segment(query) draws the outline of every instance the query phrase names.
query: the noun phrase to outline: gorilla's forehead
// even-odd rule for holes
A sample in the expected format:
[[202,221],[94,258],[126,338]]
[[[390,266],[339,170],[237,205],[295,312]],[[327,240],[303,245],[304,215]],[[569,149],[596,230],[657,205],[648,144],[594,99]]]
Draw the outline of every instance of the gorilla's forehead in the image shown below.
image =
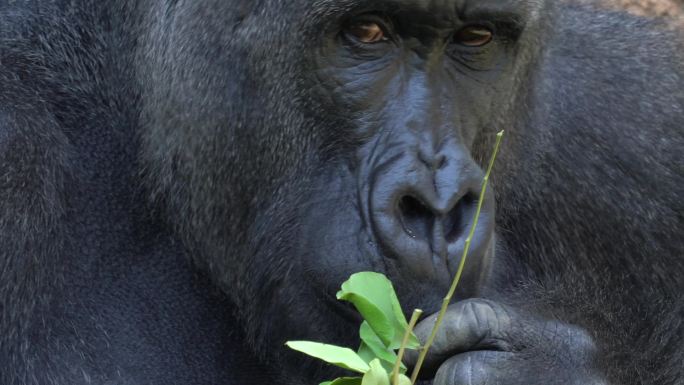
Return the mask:
[[422,12],[446,16],[451,15],[462,16],[472,12],[508,12],[528,17],[534,17],[543,6],[544,0],[319,0],[314,2],[314,9],[321,11],[329,10],[348,11],[370,9],[380,9],[395,12]]

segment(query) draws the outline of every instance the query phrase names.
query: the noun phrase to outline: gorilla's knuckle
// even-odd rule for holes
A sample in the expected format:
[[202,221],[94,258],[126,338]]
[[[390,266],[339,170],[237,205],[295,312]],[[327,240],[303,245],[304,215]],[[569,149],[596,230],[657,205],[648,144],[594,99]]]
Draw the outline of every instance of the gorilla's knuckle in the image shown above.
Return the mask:
[[476,325],[484,333],[488,333],[492,331],[500,332],[510,325],[512,316],[511,311],[506,307],[492,300],[478,298],[464,301],[463,308],[466,315],[465,317],[471,325]]
[[475,385],[484,385],[488,384],[488,380],[493,369],[487,362],[486,352],[470,352],[455,357],[448,361],[439,369],[435,378],[435,384],[444,385],[462,384]]
[[497,310],[500,306],[495,302],[487,299],[479,298],[472,298],[474,299],[469,299],[459,302],[459,306],[461,311],[472,314],[473,316],[480,315],[492,315],[496,314]]

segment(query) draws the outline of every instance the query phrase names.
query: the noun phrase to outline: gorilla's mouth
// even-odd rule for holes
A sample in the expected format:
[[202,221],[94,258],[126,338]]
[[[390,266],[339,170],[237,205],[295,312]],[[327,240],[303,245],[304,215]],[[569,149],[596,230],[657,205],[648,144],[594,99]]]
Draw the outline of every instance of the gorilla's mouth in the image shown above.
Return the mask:
[[[468,299],[482,296],[485,285],[490,281],[496,253],[496,234],[487,241],[482,257],[470,261],[466,266],[475,271],[466,271],[461,278],[459,285],[459,298]],[[427,287],[420,285],[413,289],[417,291],[400,293],[402,307],[407,306],[419,307],[428,312],[423,316],[427,316],[438,311],[447,287],[442,288],[437,282],[427,283]],[[326,284],[325,290],[313,290],[314,296],[319,297],[319,301],[333,314],[342,318],[348,323],[358,325],[363,321],[362,317],[350,302],[337,300],[336,295],[340,288],[338,284]],[[453,275],[449,275],[449,280],[453,279]]]

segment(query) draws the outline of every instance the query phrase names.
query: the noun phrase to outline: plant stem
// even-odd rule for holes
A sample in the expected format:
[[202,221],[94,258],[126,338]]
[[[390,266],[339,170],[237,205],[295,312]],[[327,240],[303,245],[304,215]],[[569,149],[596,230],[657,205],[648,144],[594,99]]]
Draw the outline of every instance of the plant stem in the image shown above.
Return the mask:
[[504,131],[502,131],[497,134],[496,144],[483,180],[476,212],[474,216],[473,223],[465,243],[463,253],[459,264],[458,269],[447,294],[444,298],[439,312],[437,318],[430,335],[425,345],[421,351],[411,377],[411,383],[415,384],[419,373],[429,349],[434,341],[438,330],[441,325],[444,316],[457,287],[464,269],[467,256],[475,231],[479,218],[491,172],[499,150]]
[[410,320],[407,328],[403,337],[402,343],[398,353],[397,359],[394,366],[391,377],[392,381],[394,385],[399,385],[399,370],[401,365],[408,341],[413,330],[419,318],[423,312],[421,309],[415,309]]

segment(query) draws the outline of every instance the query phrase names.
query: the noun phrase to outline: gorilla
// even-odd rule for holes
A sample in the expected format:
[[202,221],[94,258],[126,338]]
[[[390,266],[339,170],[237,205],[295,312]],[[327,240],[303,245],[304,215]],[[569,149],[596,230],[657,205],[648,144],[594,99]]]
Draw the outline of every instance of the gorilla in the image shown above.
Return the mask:
[[404,309],[426,311],[416,331],[424,339],[457,265],[479,193],[483,167],[499,129],[507,130],[464,275],[421,380],[426,385],[522,385],[672,385],[684,382],[684,258],[683,254],[684,44],[679,32],[653,21],[554,0],[202,0],[0,0],[0,385],[155,384],[316,384],[340,374],[282,346],[286,340],[307,339],[355,347],[360,318],[346,305],[335,300],[334,293],[351,273],[379,271],[393,280]]

